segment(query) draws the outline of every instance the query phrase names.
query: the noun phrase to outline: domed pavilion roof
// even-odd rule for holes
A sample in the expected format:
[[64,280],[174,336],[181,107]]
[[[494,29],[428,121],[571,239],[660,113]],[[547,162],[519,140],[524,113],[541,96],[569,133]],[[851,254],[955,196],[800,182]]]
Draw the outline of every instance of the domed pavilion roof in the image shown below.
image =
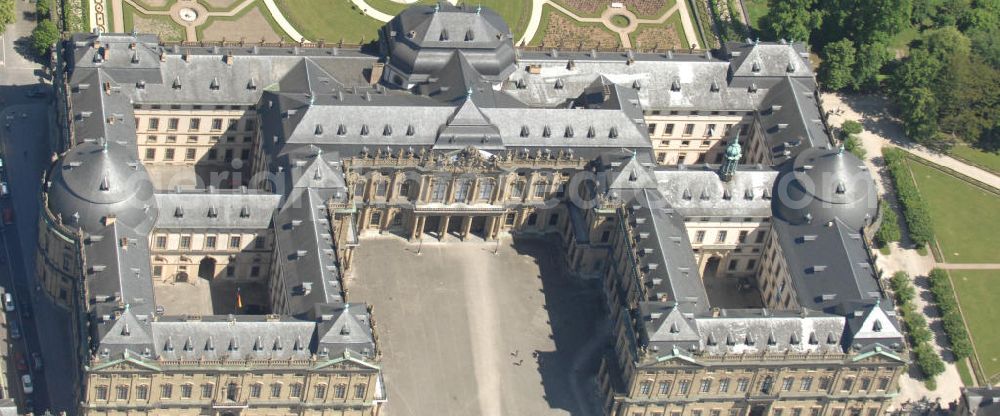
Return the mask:
[[843,221],[853,229],[860,229],[874,219],[877,213],[877,197],[870,172],[858,158],[842,149],[811,148],[803,151],[794,160],[791,171],[785,173],[777,180],[774,192],[776,208],[775,212],[778,217],[792,224],[815,223],[824,223],[837,219]]
[[139,161],[129,159],[127,150],[118,143],[82,143],[68,150],[55,165],[49,177],[48,198],[48,207],[52,214],[60,216],[64,225],[92,233],[102,228],[105,217],[114,216],[117,224],[127,226],[142,234],[150,230],[158,212],[153,193],[153,185],[147,172]]

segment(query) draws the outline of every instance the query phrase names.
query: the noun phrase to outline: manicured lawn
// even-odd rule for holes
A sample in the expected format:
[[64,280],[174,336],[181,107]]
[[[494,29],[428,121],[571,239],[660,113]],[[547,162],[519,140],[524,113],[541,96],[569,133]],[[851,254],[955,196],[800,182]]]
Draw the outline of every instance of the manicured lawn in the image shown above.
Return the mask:
[[1000,175],[1000,152],[988,152],[960,143],[953,147],[950,152],[954,156],[966,160],[979,167],[990,171],[996,174]]
[[933,222],[935,237],[940,245],[946,262],[953,263],[1000,263],[1000,223],[996,216],[1000,211],[1000,197],[975,187],[968,183],[929,166],[910,160],[908,162],[920,193],[928,204]]
[[[283,0],[276,2],[282,13],[300,33],[312,41],[323,39],[327,42],[337,42],[343,39],[346,44],[359,44],[363,35],[365,44],[377,38],[379,28],[384,24],[366,15],[348,0]],[[493,10],[506,20],[517,39],[524,30],[530,17],[530,0],[483,0],[474,3]],[[385,0],[370,0],[366,2],[374,9],[394,16],[405,9],[408,5]],[[418,0],[422,4],[435,4],[435,0]]]
[[743,2],[750,20],[749,24],[755,29],[760,29],[759,25],[761,18],[765,16],[769,11],[769,0],[745,0]]
[[312,41],[316,41],[322,39],[329,43],[335,43],[342,40],[347,44],[367,43],[377,39],[379,29],[384,23],[368,17],[354,7],[350,0],[285,0],[275,2],[282,13],[303,36]]
[[985,372],[986,377],[992,379],[1000,374],[1000,333],[997,329],[997,323],[1000,318],[1000,304],[996,301],[1000,296],[1000,270],[952,270],[950,272],[960,305],[980,362]]

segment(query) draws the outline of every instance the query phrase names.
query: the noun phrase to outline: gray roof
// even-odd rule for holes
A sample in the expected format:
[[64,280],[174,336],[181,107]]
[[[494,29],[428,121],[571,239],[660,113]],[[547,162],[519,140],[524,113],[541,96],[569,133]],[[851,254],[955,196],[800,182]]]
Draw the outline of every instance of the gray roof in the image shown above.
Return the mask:
[[778,165],[794,157],[804,149],[826,147],[830,146],[830,140],[825,130],[816,96],[817,87],[813,78],[798,78],[784,77],[766,93],[757,113],[759,125],[765,134],[765,140],[769,148],[773,165]]
[[295,316],[307,316],[314,311],[314,305],[325,303],[337,303],[343,301],[339,278],[340,274],[336,261],[334,242],[330,227],[325,201],[332,197],[335,190],[308,188],[296,188],[291,190],[289,196],[274,218],[274,226],[276,239],[277,261],[291,314]]
[[794,43],[790,44],[784,41],[777,43],[769,43],[751,42],[748,38],[747,42],[740,43],[732,42],[725,44],[725,52],[729,54],[731,64],[729,71],[730,75],[741,82],[757,82],[766,88],[766,84],[776,78],[793,77],[812,78],[811,64],[808,59],[808,52],[803,43]]
[[409,7],[394,18],[383,28],[383,46],[387,48],[388,65],[405,75],[409,83],[424,82],[446,64],[453,54],[462,54],[483,78],[495,82],[505,79],[514,69],[515,52],[512,43],[510,29],[501,17],[485,7],[480,10],[454,6],[443,2],[437,6],[424,6],[420,5]]
[[206,316],[196,320],[179,317],[161,318],[151,323],[152,341],[155,356],[169,360],[228,359],[232,360],[255,359],[308,359],[314,349],[311,345],[316,329],[316,322],[284,318],[275,319],[263,316]]
[[874,185],[874,180],[863,162],[852,154],[841,149],[833,150],[810,148],[800,153],[794,160],[790,171],[782,174],[775,187],[775,215],[792,224],[825,223],[838,219],[854,230],[859,230],[864,226],[872,222],[877,214],[878,200]]
[[671,206],[681,215],[688,217],[770,217],[772,212],[770,195],[778,172],[768,168],[760,168],[744,167],[737,171],[730,181],[724,182],[719,178],[717,166],[703,166],[683,167],[675,168],[658,168],[655,172],[658,189]]
[[95,233],[104,227],[105,217],[116,216],[117,221],[142,233],[148,232],[157,217],[158,209],[153,194],[153,186],[143,165],[138,161],[128,156],[130,152],[123,146],[114,142],[102,144],[82,143],[68,150],[53,168],[48,179],[48,207],[55,214],[61,216],[63,223],[71,227],[79,228],[88,233]]
[[340,305],[318,305],[316,314],[319,319],[318,328],[318,351],[331,356],[339,355],[348,349],[367,357],[372,357],[375,352],[375,343],[371,323],[371,318],[366,304],[346,304]]
[[845,317],[836,315],[808,313],[808,311],[787,313],[757,310],[724,310],[724,314],[717,317],[699,317],[695,320],[700,339],[700,349],[709,355],[773,352],[844,352],[841,342],[845,329]]
[[156,229],[269,229],[273,215],[281,199],[281,195],[273,194],[252,193],[244,191],[207,191],[201,192],[188,190],[181,193],[156,193],[155,197],[163,215],[159,216],[155,224]]
[[[556,106],[577,97],[599,77],[604,77],[612,83],[629,88],[637,87],[638,98],[645,110],[751,111],[757,107],[766,90],[750,93],[746,87],[730,87],[727,81],[728,62],[703,55],[695,55],[678,53],[667,56],[660,54],[634,54],[631,64],[623,54],[597,53],[593,54],[561,52],[556,56],[534,53],[523,53],[519,62],[520,67],[536,66],[541,68],[535,73],[524,70],[515,72],[504,87],[505,91],[531,106]],[[573,63],[570,70],[569,60]]]

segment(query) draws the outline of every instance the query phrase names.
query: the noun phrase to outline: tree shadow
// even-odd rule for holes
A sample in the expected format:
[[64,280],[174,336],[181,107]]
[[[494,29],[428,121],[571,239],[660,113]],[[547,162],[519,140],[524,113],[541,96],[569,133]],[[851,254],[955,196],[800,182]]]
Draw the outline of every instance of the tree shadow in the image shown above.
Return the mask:
[[513,247],[518,254],[532,256],[538,264],[548,319],[555,347],[554,351],[533,351],[530,358],[535,361],[541,377],[546,401],[550,408],[568,411],[571,415],[582,416],[601,415],[600,402],[596,380],[600,359],[611,344],[610,333],[607,322],[608,317],[599,282],[595,280],[584,281],[567,273],[563,257],[554,253],[561,253],[560,243],[557,238],[536,237],[515,237]]

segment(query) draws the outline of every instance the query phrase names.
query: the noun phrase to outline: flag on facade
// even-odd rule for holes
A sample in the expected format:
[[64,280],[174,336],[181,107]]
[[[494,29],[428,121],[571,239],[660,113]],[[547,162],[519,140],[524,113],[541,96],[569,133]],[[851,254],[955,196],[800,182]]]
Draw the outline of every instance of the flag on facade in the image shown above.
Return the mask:
[[241,294],[241,290],[238,286],[237,290],[236,299],[237,308],[243,309],[243,303]]

